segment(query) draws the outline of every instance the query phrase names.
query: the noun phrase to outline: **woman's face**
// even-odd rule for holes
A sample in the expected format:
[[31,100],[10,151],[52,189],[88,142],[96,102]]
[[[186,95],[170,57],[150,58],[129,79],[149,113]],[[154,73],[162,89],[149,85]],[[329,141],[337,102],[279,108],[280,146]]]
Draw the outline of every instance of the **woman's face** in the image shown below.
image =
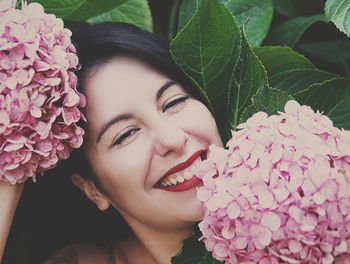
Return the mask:
[[136,59],[125,57],[118,57],[100,68],[89,77],[84,89],[88,104],[86,110],[86,115],[88,120],[87,137],[85,144],[85,150],[94,172],[99,181],[108,201],[122,214],[129,223],[133,221],[158,228],[179,225],[200,220],[202,216],[202,206],[196,198],[196,187],[199,183],[191,172],[201,159],[211,144],[222,145],[214,119],[206,107],[199,101],[191,97],[180,85]]

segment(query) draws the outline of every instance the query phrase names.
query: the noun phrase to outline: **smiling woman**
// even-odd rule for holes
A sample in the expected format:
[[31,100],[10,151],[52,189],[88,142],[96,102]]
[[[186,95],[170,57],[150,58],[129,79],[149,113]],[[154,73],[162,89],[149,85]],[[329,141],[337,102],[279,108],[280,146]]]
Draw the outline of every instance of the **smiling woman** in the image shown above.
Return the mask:
[[[196,187],[202,183],[193,173],[198,163],[205,158],[206,152],[211,144],[222,145],[215,121],[197,91],[186,77],[171,60],[168,44],[162,39],[151,33],[140,30],[133,26],[120,23],[105,23],[78,29],[73,35],[73,40],[76,44],[80,61],[82,65],[79,75],[80,88],[87,100],[85,115],[88,121],[85,127],[86,134],[82,148],[71,157],[73,163],[78,164],[71,176],[72,180],[100,210],[106,210],[111,206],[119,212],[128,224],[132,231],[129,237],[124,240],[115,239],[107,251],[88,244],[75,245],[65,249],[46,263],[68,255],[82,263],[88,263],[93,259],[99,263],[109,257],[119,263],[170,263],[170,259],[180,249],[182,240],[192,232],[193,225],[203,217],[202,205],[196,197]],[[75,158],[83,159],[86,166],[82,166],[80,162],[74,162]]]
[[[151,33],[143,31],[133,26],[120,23],[105,23],[81,28],[72,35],[77,48],[81,67],[78,73],[80,91],[86,96],[87,106],[84,113],[88,121],[84,126],[86,132],[83,147],[73,153],[70,159],[72,167],[71,176],[72,181],[102,212],[111,207],[123,217],[130,228],[130,232],[126,238],[115,237],[113,241],[104,247],[86,243],[72,245],[62,250],[44,263],[70,263],[123,263],[168,264],[181,247],[182,240],[190,234],[195,224],[203,218],[203,208],[196,196],[196,187],[202,185],[201,180],[195,176],[196,166],[205,158],[210,145],[222,146],[216,123],[198,91],[171,59],[167,42]],[[0,255],[23,185],[9,186],[0,182]],[[347,261],[340,258],[337,263]]]

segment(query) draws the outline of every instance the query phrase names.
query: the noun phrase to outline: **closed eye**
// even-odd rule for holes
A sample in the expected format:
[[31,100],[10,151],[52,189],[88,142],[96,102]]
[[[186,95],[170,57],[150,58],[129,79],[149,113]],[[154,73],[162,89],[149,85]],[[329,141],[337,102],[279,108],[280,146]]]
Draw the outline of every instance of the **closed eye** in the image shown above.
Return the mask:
[[120,136],[119,135],[115,141],[114,140],[113,146],[118,145],[122,143],[127,139],[137,132],[138,130],[139,132],[140,128],[134,128],[136,129],[132,129],[126,130],[127,131],[121,133]]
[[172,108],[185,101],[190,97],[188,96],[182,96],[177,98],[173,100],[172,100],[166,104],[165,105],[162,110],[163,113],[167,111],[168,109]]

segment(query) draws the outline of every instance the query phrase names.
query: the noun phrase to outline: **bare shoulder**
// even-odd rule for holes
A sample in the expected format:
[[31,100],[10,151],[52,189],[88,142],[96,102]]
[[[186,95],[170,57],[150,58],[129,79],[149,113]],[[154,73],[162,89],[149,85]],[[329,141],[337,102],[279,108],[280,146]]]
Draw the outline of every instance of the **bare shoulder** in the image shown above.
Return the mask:
[[43,263],[41,264],[94,264],[99,263],[114,264],[114,258],[108,249],[108,248],[91,243],[81,243],[64,248],[56,253]]

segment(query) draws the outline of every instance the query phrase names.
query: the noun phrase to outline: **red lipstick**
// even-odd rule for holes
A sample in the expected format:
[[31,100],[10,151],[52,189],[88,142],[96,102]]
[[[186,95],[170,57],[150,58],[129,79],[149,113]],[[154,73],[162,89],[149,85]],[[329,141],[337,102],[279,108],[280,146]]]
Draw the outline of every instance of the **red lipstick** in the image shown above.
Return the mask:
[[[200,150],[196,152],[185,161],[176,165],[167,171],[163,176],[158,182],[158,183],[164,178],[172,174],[183,170],[192,165],[195,160],[200,156],[205,153],[205,150]],[[194,175],[191,179],[185,181],[172,186],[164,187],[159,187],[160,189],[168,191],[179,192],[187,190],[193,188],[198,185],[202,181]]]
[[161,188],[166,191],[179,192],[185,191],[191,189],[195,187],[202,182],[201,179],[200,179],[194,175],[190,180],[187,180],[182,183],[176,184],[177,185]]

